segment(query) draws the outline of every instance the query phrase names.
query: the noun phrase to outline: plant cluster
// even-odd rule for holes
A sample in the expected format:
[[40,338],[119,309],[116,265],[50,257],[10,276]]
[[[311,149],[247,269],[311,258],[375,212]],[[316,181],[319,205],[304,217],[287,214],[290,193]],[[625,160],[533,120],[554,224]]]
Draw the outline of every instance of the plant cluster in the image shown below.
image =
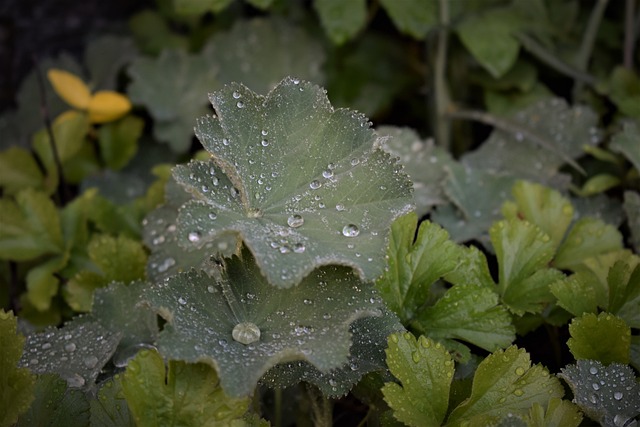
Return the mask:
[[83,64],[66,55],[41,62],[22,82],[15,110],[3,113],[0,128],[0,426],[354,425],[465,426],[633,426],[640,412],[640,78],[632,71],[640,62],[633,48],[638,38],[633,0],[625,2],[563,0],[315,0],[309,3],[268,0],[172,0],[130,17],[128,36],[102,35],[87,44]]

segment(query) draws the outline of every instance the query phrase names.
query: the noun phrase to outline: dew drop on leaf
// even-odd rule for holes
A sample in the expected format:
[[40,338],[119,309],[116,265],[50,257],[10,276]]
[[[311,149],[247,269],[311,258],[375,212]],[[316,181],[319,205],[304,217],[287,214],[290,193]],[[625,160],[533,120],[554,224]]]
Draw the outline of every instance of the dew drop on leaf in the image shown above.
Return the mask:
[[92,355],[88,356],[83,359],[83,363],[87,368],[92,369],[96,366],[98,362],[98,358],[95,356]]
[[525,373],[525,372],[524,368],[520,367],[517,367],[515,371],[516,375],[521,376]]
[[196,231],[193,231],[188,234],[188,240],[193,243],[197,243],[201,238],[201,236],[200,232]]
[[241,322],[234,327],[232,331],[232,336],[234,340],[245,345],[253,343],[260,339],[261,332],[257,325],[251,322]]
[[342,234],[346,237],[355,237],[359,235],[360,231],[358,227],[356,225],[352,224],[348,224],[344,226],[342,230]]
[[328,179],[332,177],[333,177],[334,174],[332,170],[330,169],[328,169],[324,171],[323,170],[322,174],[324,178]]
[[317,189],[321,187],[321,183],[317,180],[312,180],[309,186],[312,190],[313,190]]
[[240,93],[236,91],[234,91],[232,95],[234,99],[237,99],[241,97]]
[[301,215],[295,214],[288,217],[287,222],[288,225],[293,228],[297,228],[303,225],[304,223],[304,219]]
[[263,147],[267,147],[269,144],[269,142],[266,138],[261,140],[261,144]]
[[217,214],[214,212],[210,212],[208,215],[209,219],[214,220],[217,218]]
[[178,300],[179,304],[184,305],[188,302],[182,297],[178,297],[180,298]]
[[73,343],[67,343],[64,347],[65,351],[70,352],[70,353],[75,351],[76,349],[76,345]]
[[296,243],[293,247],[293,251],[296,253],[301,253],[305,252],[306,248],[304,244],[302,243]]
[[244,107],[244,103],[242,101],[238,101],[236,105],[238,108],[242,108]]

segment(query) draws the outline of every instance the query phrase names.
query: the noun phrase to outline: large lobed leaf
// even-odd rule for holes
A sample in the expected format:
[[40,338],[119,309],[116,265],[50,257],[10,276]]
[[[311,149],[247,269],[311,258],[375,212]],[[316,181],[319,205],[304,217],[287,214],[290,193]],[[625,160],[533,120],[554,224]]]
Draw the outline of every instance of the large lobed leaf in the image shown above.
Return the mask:
[[338,264],[353,267],[363,279],[373,280],[382,272],[387,233],[392,221],[412,208],[410,182],[389,155],[373,147],[377,137],[363,116],[345,109],[334,110],[320,87],[287,77],[267,97],[259,96],[240,84],[231,84],[210,96],[217,116],[205,116],[198,120],[195,133],[213,157],[209,162],[194,162],[174,168],[174,178],[194,199],[181,206],[177,221],[178,242],[187,249],[198,249],[228,233],[238,234],[253,253],[260,268],[271,284],[278,287],[292,287],[319,265]]

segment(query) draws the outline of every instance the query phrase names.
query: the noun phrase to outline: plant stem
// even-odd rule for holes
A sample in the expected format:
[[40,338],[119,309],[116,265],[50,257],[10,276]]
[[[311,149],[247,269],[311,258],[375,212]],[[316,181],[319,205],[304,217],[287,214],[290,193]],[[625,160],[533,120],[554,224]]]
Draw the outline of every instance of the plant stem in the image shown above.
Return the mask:
[[483,111],[467,110],[455,110],[448,113],[448,118],[459,119],[465,119],[477,121],[491,126],[514,135],[519,135],[535,144],[544,148],[561,156],[566,163],[570,165],[583,174],[585,174],[583,168],[572,159],[555,147],[554,144],[530,129],[520,124],[504,118],[495,116],[489,113]]
[[[592,11],[584,33],[581,45],[576,60],[576,65],[579,70],[583,72],[587,71],[597,33],[605,10],[609,0],[598,0]],[[576,99],[576,97],[582,90],[584,82],[576,80],[573,90],[573,98]]]
[[448,46],[449,4],[449,0],[439,0],[439,11],[440,27],[438,33],[438,39],[434,70],[435,111],[435,139],[437,144],[446,150],[450,150],[450,134],[451,126],[449,121],[445,118],[450,101],[446,76]]
[[274,391],[274,427],[282,427],[282,389],[276,388]]
[[623,62],[625,68],[629,70],[633,71],[633,59],[635,43],[634,15],[635,13],[635,0],[626,0],[625,11],[625,38]]
[[597,81],[595,77],[568,64],[549,52],[533,38],[523,33],[516,33],[514,35],[520,42],[524,48],[537,58],[560,73],[572,78],[590,85],[594,85]]
[[63,169],[52,127],[52,124],[47,103],[44,79],[37,60],[34,56],[33,60],[38,82],[41,101],[41,111],[49,139],[57,172],[59,177],[59,184],[58,193],[61,205],[65,205],[67,201],[71,199],[70,189],[67,184],[63,173]]
[[310,401],[315,427],[332,427],[332,404],[317,388],[309,384],[304,384]]

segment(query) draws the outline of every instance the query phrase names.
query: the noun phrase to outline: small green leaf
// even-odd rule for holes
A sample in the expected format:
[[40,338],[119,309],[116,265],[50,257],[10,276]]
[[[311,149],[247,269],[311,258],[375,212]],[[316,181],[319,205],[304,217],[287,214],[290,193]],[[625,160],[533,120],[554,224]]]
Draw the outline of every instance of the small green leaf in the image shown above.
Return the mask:
[[604,223],[603,221],[588,217],[579,219],[571,228],[564,241],[558,249],[555,257],[553,261],[553,265],[562,269],[574,269],[586,259],[603,253],[612,252],[622,248],[622,236],[615,226]]
[[38,265],[30,270],[27,274],[26,278],[27,288],[27,297],[32,305],[39,311],[45,311],[49,309],[51,305],[52,299],[57,294],[60,281],[56,274],[66,266],[68,261],[68,256],[67,255],[56,256],[43,263]]
[[43,185],[43,174],[31,153],[23,148],[15,146],[11,146],[6,150],[0,152],[0,185],[5,195],[13,195],[26,188],[41,189]]
[[340,45],[353,38],[366,24],[367,6],[365,0],[351,0],[347,1],[339,0],[314,0],[314,8],[318,14],[323,27],[330,38],[335,44]]
[[621,180],[617,177],[606,173],[602,173],[590,177],[576,193],[582,197],[587,197],[604,192],[621,184]]
[[18,261],[30,260],[46,254],[58,254],[63,252],[64,246],[58,211],[52,201],[43,193],[28,189],[22,191],[16,195],[16,201],[5,198],[0,199],[0,210],[2,214],[2,227],[0,227],[0,258]]
[[83,391],[66,386],[66,382],[57,375],[51,374],[43,374],[38,376],[35,386],[35,398],[28,411],[19,418],[16,427],[56,427],[60,426],[71,427],[85,427],[89,425],[89,403]]
[[12,312],[6,312],[0,308],[0,364],[1,368],[0,373],[0,405],[3,409],[0,415],[0,426],[12,426],[17,420],[19,415],[28,409],[33,399],[35,377],[27,368],[18,368],[18,362],[22,355],[25,337],[17,333],[17,319]]
[[446,281],[456,285],[466,285],[471,284],[494,290],[495,285],[488,266],[486,257],[484,253],[474,246],[461,246],[459,250],[459,257],[457,267],[445,276]]
[[393,414],[396,419],[410,426],[441,425],[447,412],[449,392],[454,371],[454,363],[446,349],[440,344],[421,335],[418,340],[409,332],[392,334],[388,339],[387,363],[391,372],[401,383],[385,383],[382,390],[385,400],[393,410]]
[[511,316],[506,308],[498,304],[498,295],[491,289],[472,284],[452,286],[434,305],[423,310],[411,325],[422,333],[436,340],[449,339],[456,339],[468,342],[489,351],[494,351],[506,347],[512,343],[515,338],[515,329],[511,321]]
[[622,114],[632,117],[636,119],[640,119],[640,108],[638,105],[638,98],[640,95],[640,77],[630,69],[622,66],[614,68],[609,80],[610,98],[616,105]]
[[120,170],[128,163],[135,154],[137,150],[137,142],[141,135],[144,125],[144,121],[140,118],[129,115],[120,120],[103,125],[98,130],[98,143],[102,159],[103,159],[108,167],[114,170]]
[[640,140],[640,127],[636,122],[628,121],[624,123],[622,131],[613,136],[611,143],[611,149],[621,153],[632,163],[636,170],[640,171],[640,149],[637,147]]
[[582,414],[576,405],[571,402],[557,398],[550,399],[550,401],[546,410],[539,403],[534,403],[529,411],[529,415],[531,422],[530,427],[579,427],[583,418]]
[[173,7],[176,13],[183,15],[201,15],[207,12],[219,13],[225,9],[231,4],[233,0],[173,0]]
[[626,191],[624,194],[624,203],[623,208],[627,218],[627,223],[630,230],[630,240],[637,253],[640,252],[640,194],[632,191]]
[[438,2],[430,0],[407,1],[381,0],[381,4],[393,21],[395,26],[402,32],[410,35],[419,40],[424,39],[429,31],[438,23]]
[[89,72],[90,76],[90,82],[94,90],[117,90],[119,76],[123,67],[134,59],[138,54],[134,41],[130,37],[120,36],[111,34],[107,34],[99,37],[88,42],[85,50],[84,61]]
[[545,305],[553,301],[553,297],[548,286],[564,276],[560,271],[546,267],[553,257],[554,244],[549,236],[534,225],[526,221],[513,219],[506,221],[500,221],[490,228],[490,234],[499,264],[499,281],[498,288],[504,303],[515,313],[521,315],[525,312],[536,313],[542,311]]
[[135,427],[136,425],[124,396],[122,386],[122,378],[120,374],[117,374],[110,379],[102,383],[97,393],[97,398],[90,400],[90,425],[93,427]]
[[578,360],[576,364],[563,368],[558,376],[564,379],[572,389],[575,403],[591,418],[602,425],[607,427],[630,426],[634,423],[633,419],[640,413],[639,401],[640,403],[640,386],[632,369],[628,366],[617,363],[605,366],[598,361],[590,360]]
[[129,20],[129,27],[139,49],[149,54],[158,56],[163,49],[187,49],[189,45],[188,38],[172,30],[159,12],[154,10],[144,10],[132,16]]
[[597,360],[605,364],[609,364],[613,362],[628,363],[630,348],[630,328],[623,320],[611,314],[604,312],[598,315],[589,313],[574,319],[569,326],[571,337],[567,342],[570,351],[576,359],[588,359]]
[[427,221],[423,222],[420,226],[417,237],[414,242],[418,220],[416,213],[410,213],[394,221],[392,225],[388,251],[388,267],[377,282],[377,286],[389,308],[399,316],[403,323],[407,323],[414,318],[427,299],[430,286],[442,276],[453,271],[457,264],[458,246],[449,239],[448,233],[437,225]]
[[587,271],[581,271],[572,275],[555,282],[550,285],[550,289],[552,293],[558,300],[557,304],[575,316],[580,316],[585,313],[597,313],[599,301],[597,297],[600,286],[598,279],[591,273]]
[[215,371],[212,367],[202,363],[192,364],[176,361],[169,361],[166,368],[163,358],[155,351],[143,350],[128,365],[122,381],[123,392],[136,425],[158,425],[173,427],[190,425],[207,426],[225,425],[242,417],[247,410],[250,402],[249,398],[232,398],[226,395],[222,389]]
[[607,281],[609,290],[609,301],[606,309],[611,313],[616,315],[625,321],[628,326],[632,328],[640,328],[640,257],[634,255],[622,260],[616,262],[610,269],[607,277]]
[[245,250],[241,261],[237,256],[226,261],[223,273],[213,271],[214,278],[202,272],[179,273],[162,283],[157,283],[147,290],[146,299],[156,312],[168,321],[158,338],[158,346],[164,357],[191,362],[204,361],[216,367],[223,387],[231,396],[251,395],[261,375],[280,362],[306,360],[324,373],[348,363],[349,349],[352,343],[350,325],[359,318],[382,315],[381,304],[372,286],[361,282],[347,268],[332,266],[316,269],[297,286],[287,290],[274,288],[260,273],[249,252]]
[[[89,130],[89,120],[87,114],[75,112],[67,112],[60,116],[54,121],[52,129],[60,161],[63,163],[72,158],[81,148],[84,143]],[[48,171],[56,168],[49,135],[47,129],[42,129],[33,136],[33,147]]]
[[448,426],[474,425],[473,421],[475,417],[502,417],[510,413],[518,414],[528,410],[535,403],[545,406],[554,398],[561,398],[564,392],[559,381],[540,365],[531,366],[529,355],[525,350],[512,346],[503,351],[500,350],[490,355],[480,363],[474,376],[471,396],[452,411],[447,421]]

